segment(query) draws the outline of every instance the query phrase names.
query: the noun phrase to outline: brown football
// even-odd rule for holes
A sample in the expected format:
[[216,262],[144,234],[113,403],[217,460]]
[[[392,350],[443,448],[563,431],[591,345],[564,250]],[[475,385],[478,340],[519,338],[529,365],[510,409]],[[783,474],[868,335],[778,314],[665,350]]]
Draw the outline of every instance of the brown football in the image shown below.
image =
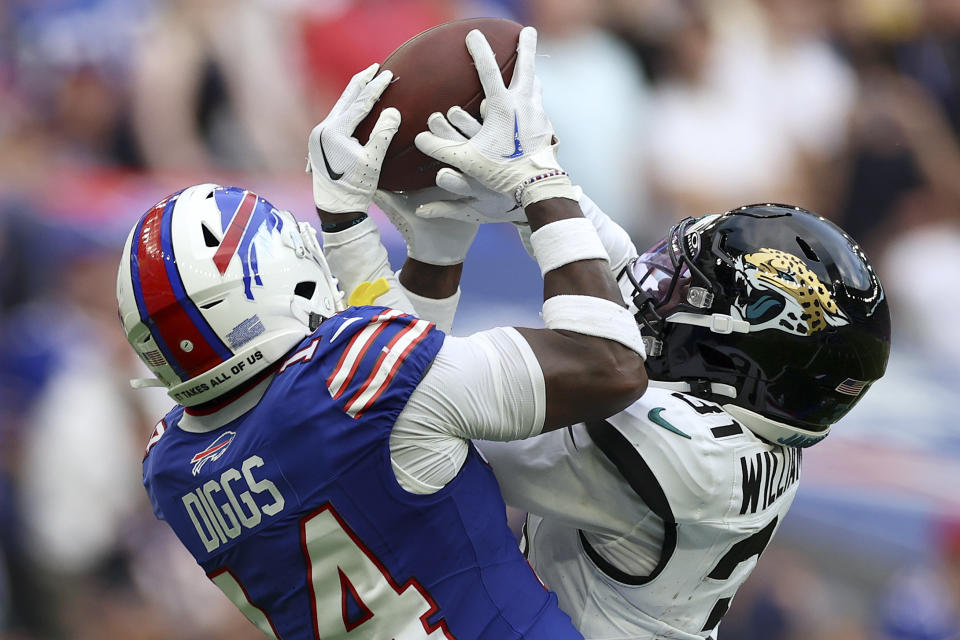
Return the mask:
[[436,172],[443,164],[421,153],[414,145],[414,138],[418,133],[427,129],[426,120],[434,111],[443,113],[457,104],[477,118],[483,95],[482,88],[471,57],[465,45],[465,36],[473,29],[479,29],[489,42],[499,64],[505,83],[509,84],[516,59],[516,52],[521,25],[510,20],[494,18],[474,18],[446,23],[425,31],[405,42],[384,61],[382,68],[392,70],[394,78],[368,116],[358,125],[355,135],[361,143],[366,143],[372,128],[383,108],[396,107],[402,115],[401,124],[387,151],[378,186],[393,191],[410,190],[434,186]]

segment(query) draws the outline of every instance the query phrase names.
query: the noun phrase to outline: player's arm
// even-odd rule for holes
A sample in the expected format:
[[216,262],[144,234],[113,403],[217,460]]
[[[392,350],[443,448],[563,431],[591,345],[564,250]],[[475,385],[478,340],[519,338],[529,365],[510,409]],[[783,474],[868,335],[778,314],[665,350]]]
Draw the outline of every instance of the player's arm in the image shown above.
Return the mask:
[[[353,77],[329,115],[310,132],[308,172],[312,173],[314,201],[322,225],[324,253],[350,304],[376,304],[414,313],[432,321],[442,330],[449,331],[459,298],[459,278],[463,260],[479,225],[475,221],[445,220],[428,224],[411,213],[422,203],[457,198],[455,194],[436,188],[404,193],[393,193],[376,189],[386,150],[399,125],[400,115],[395,108],[384,109],[365,146],[353,136],[357,126],[368,114],[393,77],[388,70],[376,75],[376,64]],[[376,203],[406,239],[407,261],[399,276],[392,271],[376,225],[366,214],[372,201]],[[409,292],[402,284],[409,275],[426,284],[416,293]]]
[[[414,197],[402,198],[401,194],[392,194],[378,191],[378,195],[390,199],[385,202],[377,201],[385,211],[393,208],[395,217],[402,217],[409,231],[403,235],[432,236],[448,243],[455,240],[456,234],[449,234],[450,225],[461,225],[468,230],[469,241],[462,245],[464,256],[478,224],[494,222],[511,222],[515,224],[525,248],[533,258],[533,249],[530,243],[531,229],[523,209],[516,201],[514,193],[501,193],[491,190],[475,179],[451,168],[441,168],[435,181],[443,197],[437,197],[437,189],[422,190]],[[425,268],[409,255],[401,276],[401,282],[420,316],[438,322],[432,313],[437,309],[443,309],[442,317],[452,320],[460,294],[446,300],[433,300],[441,297],[437,290],[439,283],[459,281],[460,269],[437,270]],[[638,253],[628,233],[608,216],[578,187],[574,187],[574,194],[583,214],[593,226],[607,255],[612,274],[616,277],[637,257]],[[454,142],[463,142],[479,133],[482,123],[457,105],[449,109],[445,116],[435,112],[428,120],[429,131],[436,136]],[[453,294],[454,290],[449,284],[445,290]]]
[[[400,215],[419,219],[419,228],[437,233],[437,223],[460,222],[468,225],[478,223],[512,221],[516,225],[523,244],[529,254],[533,257],[533,249],[530,243],[531,228],[522,209],[516,205],[512,195],[496,193],[458,172],[445,168],[438,173],[437,184],[448,194],[456,194],[457,200],[431,200],[427,197],[420,197],[417,206],[407,205]],[[432,321],[447,332],[452,325],[460,295],[459,285],[463,262],[447,266],[431,264],[413,258],[408,254],[402,270],[398,275],[403,291],[410,300],[419,317]],[[593,226],[607,255],[611,273],[616,278],[638,255],[635,245],[627,232],[603,212],[577,185],[574,189],[580,209]],[[482,125],[459,107],[453,107],[448,114],[448,119],[458,121],[457,128],[477,132]],[[430,130],[436,132],[432,118]],[[402,194],[388,194],[395,199]],[[432,220],[430,224],[424,224],[424,220]],[[457,131],[454,136],[463,136]]]
[[[545,330],[497,328],[464,338],[448,337],[395,423],[390,442],[391,456],[399,483],[413,493],[431,493],[440,489],[456,475],[467,456],[467,438],[506,441],[524,439],[567,424],[611,415],[631,403],[644,391],[646,380],[642,362],[642,346],[634,319],[620,306],[619,295],[605,258],[574,259],[557,268],[555,264],[583,255],[582,251],[572,254],[561,251],[565,239],[577,243],[594,231],[581,215],[575,202],[553,197],[528,208],[538,234],[543,228],[554,235],[534,235],[534,246],[541,246],[541,266],[548,269],[545,279]],[[598,255],[596,237],[590,254]],[[572,307],[562,307],[571,297],[576,305]],[[594,317],[577,317],[577,313],[595,313]],[[560,306],[552,308],[550,300],[562,302]],[[565,223],[551,231],[549,224]]]
[[[449,265],[437,265],[412,258],[408,255],[401,271],[394,273],[389,263],[387,253],[380,240],[379,230],[374,222],[368,218],[355,225],[338,232],[323,231],[324,254],[342,289],[348,293],[348,302],[374,304],[398,309],[432,322],[441,330],[449,334],[460,296],[459,284],[463,261]],[[361,294],[349,296],[365,283],[374,283],[382,278],[389,288],[370,302]],[[407,285],[410,280],[420,284],[414,288]],[[321,221],[331,215],[320,213]],[[381,287],[372,289],[374,293],[381,291]]]
[[543,314],[546,330],[518,329],[535,354],[544,377],[547,405],[544,427],[551,428],[608,416],[628,406],[642,394],[646,385],[642,344],[636,323],[623,305],[622,298],[597,235],[574,199],[550,198],[526,206],[525,211],[533,231],[532,240],[536,257],[544,273],[544,297]]
[[624,306],[604,250],[591,223],[584,218],[569,178],[557,162],[553,129],[542,107],[540,88],[533,71],[537,31],[527,27],[521,31],[514,75],[509,88],[505,87],[489,44],[477,30],[467,35],[467,47],[473,57],[487,101],[486,117],[480,130],[471,138],[455,141],[428,131],[418,135],[415,142],[421,151],[456,168],[495,192],[511,194],[523,209],[532,230],[531,241],[544,278],[544,330],[518,329],[534,355],[546,388],[545,429],[610,415],[631,404],[645,389],[644,353],[637,325]]
[[607,254],[611,272],[616,278],[626,266],[632,263],[638,255],[635,245],[627,232],[604,213],[596,203],[585,194],[581,188],[577,187],[577,200],[584,215],[592,224]]
[[348,304],[374,304],[413,313],[414,309],[392,271],[376,225],[368,216],[367,212],[373,199],[385,153],[400,124],[400,113],[394,108],[384,108],[373,129],[367,144],[362,146],[354,136],[355,128],[369,113],[392,78],[390,70],[377,74],[378,65],[374,64],[354,76],[326,118],[314,128],[309,137],[307,171],[312,174],[314,202],[323,234],[323,251],[333,273],[339,280],[341,289],[348,295]]
[[[400,285],[390,265],[386,250],[381,241],[378,226],[369,218],[365,218],[357,224],[338,231],[324,230],[322,234],[324,254],[333,274],[337,277],[341,288],[347,294],[348,305],[372,304],[392,308],[416,315],[416,308]],[[332,215],[320,213],[321,222]],[[330,225],[323,223],[325,228],[330,229]]]
[[468,219],[428,221],[415,214],[422,204],[444,200],[448,201],[458,196],[437,187],[398,193],[378,189],[373,200],[403,236],[406,244],[407,254],[402,269],[396,274],[399,286],[412,304],[417,316],[432,322],[442,331],[450,333],[460,297],[459,285],[463,262],[477,232],[480,223]]
[[[404,237],[407,247],[406,261],[398,275],[400,284],[420,317],[434,322],[442,331],[450,332],[460,297],[459,286],[463,262],[481,223],[523,220],[526,227],[526,217],[512,195],[500,194],[487,189],[475,180],[449,168],[443,168],[437,174],[436,187],[401,193],[378,190],[374,200]],[[479,131],[481,124],[459,106],[453,106],[445,117],[439,113],[431,114],[427,123],[430,132],[444,139],[462,142]]]
[[[463,259],[476,232],[477,224],[450,220],[443,224],[429,223],[429,229],[403,224],[404,217],[412,214],[418,200],[431,201],[446,194],[435,188],[404,194],[378,191],[373,199],[407,239],[408,253],[401,271],[394,273],[389,263],[387,253],[381,242],[378,228],[371,219],[353,214],[332,214],[317,209],[323,226],[323,250],[332,271],[348,296],[364,283],[372,283],[382,278],[390,288],[375,299],[375,304],[403,310],[433,323],[441,330],[449,334],[460,297],[459,285]],[[356,295],[353,303],[357,303],[365,297]],[[463,233],[462,228],[470,226],[474,228]]]

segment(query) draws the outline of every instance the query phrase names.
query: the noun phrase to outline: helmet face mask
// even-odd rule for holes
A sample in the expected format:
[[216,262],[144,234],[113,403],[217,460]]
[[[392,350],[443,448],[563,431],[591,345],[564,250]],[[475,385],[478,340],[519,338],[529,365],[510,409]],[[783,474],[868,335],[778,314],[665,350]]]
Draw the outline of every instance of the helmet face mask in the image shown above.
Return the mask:
[[619,281],[627,299],[633,303],[648,352],[647,367],[651,379],[663,386],[684,390],[721,403],[761,437],[783,444],[806,447],[820,440],[883,373],[889,350],[890,334],[889,313],[880,283],[862,250],[835,225],[808,211],[783,205],[752,205],[725,213],[680,221],[664,239],[626,268]]
[[704,309],[712,302],[712,285],[695,264],[702,250],[699,231],[717,216],[711,215],[699,219],[687,218],[675,225],[667,235],[643,254],[621,274],[620,281],[628,283],[624,292],[636,312],[638,321],[646,328],[645,337],[649,352],[658,353],[662,348],[662,337],[666,317],[677,311]]
[[250,192],[237,188],[207,184],[194,186],[170,196],[151,208],[130,232],[120,264],[117,289],[121,321],[131,345],[176,402],[188,406],[206,403],[262,374],[326,318],[344,309],[343,297],[322,253],[312,227]]

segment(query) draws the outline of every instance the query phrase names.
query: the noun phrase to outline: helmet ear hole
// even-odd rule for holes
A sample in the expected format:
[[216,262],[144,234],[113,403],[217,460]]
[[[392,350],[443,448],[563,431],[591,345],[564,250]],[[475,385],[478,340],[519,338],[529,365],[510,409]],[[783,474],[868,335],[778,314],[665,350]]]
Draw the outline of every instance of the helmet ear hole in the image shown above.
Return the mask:
[[300,281],[295,287],[294,294],[309,300],[312,299],[317,287],[317,283],[312,281]]
[[796,238],[797,243],[808,259],[816,262],[820,262],[820,258],[809,244],[802,237],[798,236]]
[[206,247],[214,248],[220,246],[220,241],[212,231],[208,227],[205,223],[201,223],[202,230]]

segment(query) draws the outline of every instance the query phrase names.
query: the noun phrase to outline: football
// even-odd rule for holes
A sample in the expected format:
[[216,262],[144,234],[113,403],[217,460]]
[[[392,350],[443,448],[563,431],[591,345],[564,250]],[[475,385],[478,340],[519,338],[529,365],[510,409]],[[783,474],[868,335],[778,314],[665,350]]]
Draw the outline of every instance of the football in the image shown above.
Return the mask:
[[436,172],[443,164],[421,153],[414,145],[414,136],[427,129],[427,118],[435,112],[445,113],[452,106],[459,105],[475,117],[479,117],[480,104],[484,96],[472,59],[465,45],[465,37],[472,29],[479,29],[489,42],[499,64],[505,83],[509,84],[516,59],[516,52],[521,25],[510,20],[494,18],[477,18],[449,22],[427,30],[405,42],[383,62],[382,68],[392,70],[394,78],[370,113],[357,127],[355,135],[361,143],[365,144],[372,128],[383,108],[392,106],[400,111],[402,118],[399,130],[388,148],[380,176],[379,187],[393,191],[404,191],[434,186]]

